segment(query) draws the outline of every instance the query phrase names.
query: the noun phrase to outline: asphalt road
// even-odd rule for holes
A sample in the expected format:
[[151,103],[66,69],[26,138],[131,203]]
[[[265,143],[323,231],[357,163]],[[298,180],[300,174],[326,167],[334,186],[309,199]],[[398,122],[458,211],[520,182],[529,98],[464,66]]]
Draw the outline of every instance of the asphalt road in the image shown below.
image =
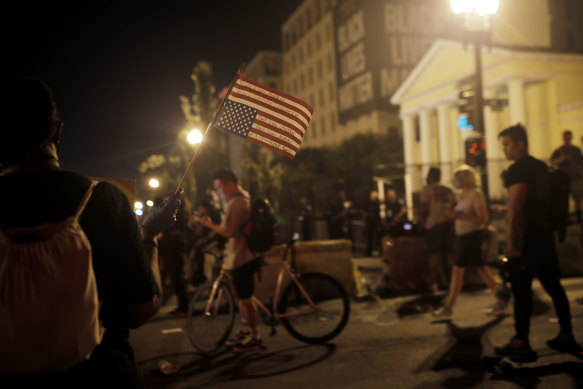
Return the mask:
[[[458,299],[452,323],[432,323],[431,310],[440,306],[445,291],[434,295],[415,294],[397,297],[377,299],[366,297],[352,300],[351,318],[344,332],[330,343],[322,345],[308,345],[295,340],[280,326],[275,336],[269,337],[269,328],[262,324],[261,331],[267,349],[238,355],[226,350],[211,357],[200,356],[189,342],[185,329],[186,319],[171,318],[166,314],[174,308],[172,300],[151,320],[141,328],[132,332],[131,339],[140,371],[147,388],[388,388],[583,388],[583,361],[571,356],[556,353],[546,347],[545,341],[558,334],[557,320],[549,298],[535,281],[535,309],[531,329],[531,345],[543,356],[536,362],[518,366],[512,374],[503,375],[495,373],[484,357],[492,354],[493,348],[506,342],[513,333],[513,316],[496,318],[485,315],[485,309],[493,303],[493,297],[485,290],[465,290]],[[562,280],[570,300],[576,339],[583,342],[583,278],[570,278]],[[159,367],[163,360],[172,364],[179,370],[171,374],[162,373]],[[373,284],[378,274],[369,268],[369,274],[363,273]]]

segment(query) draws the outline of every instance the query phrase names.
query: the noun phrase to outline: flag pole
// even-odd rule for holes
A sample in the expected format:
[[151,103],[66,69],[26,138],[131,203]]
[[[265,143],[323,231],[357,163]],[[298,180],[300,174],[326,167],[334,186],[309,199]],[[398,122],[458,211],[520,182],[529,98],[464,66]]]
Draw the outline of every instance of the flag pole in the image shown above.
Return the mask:
[[207,127],[203,136],[203,138],[193,157],[176,190],[177,193],[182,186],[194,163],[198,156],[207,137],[210,130],[214,125],[216,121],[218,112],[220,112],[236,81],[243,70],[245,66],[245,63],[242,63],[239,68],[236,76],[231,82],[228,89],[219,106],[212,120]]

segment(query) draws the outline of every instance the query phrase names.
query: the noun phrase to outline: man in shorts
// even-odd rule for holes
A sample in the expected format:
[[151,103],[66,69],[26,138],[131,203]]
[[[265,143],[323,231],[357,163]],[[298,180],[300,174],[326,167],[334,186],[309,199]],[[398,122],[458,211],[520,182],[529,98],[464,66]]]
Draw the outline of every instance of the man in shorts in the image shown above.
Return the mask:
[[555,167],[566,172],[570,179],[571,195],[575,204],[577,222],[582,222],[582,216],[583,184],[583,174],[582,170],[583,164],[583,155],[580,148],[572,144],[573,136],[571,130],[565,130],[562,135],[564,144],[554,151],[551,157],[551,164]]
[[[441,177],[441,172],[439,168],[433,167],[429,169],[426,180],[428,185],[424,189],[421,194],[420,201],[420,216],[424,222],[425,234],[429,255],[430,286],[433,292],[439,287],[447,289],[448,281],[449,268],[453,263],[452,255],[454,234],[452,217],[452,212],[456,202],[455,195],[452,189],[440,183]],[[447,262],[442,262],[445,258]]]
[[228,238],[225,250],[225,256],[223,268],[230,271],[238,300],[238,304],[241,317],[241,327],[234,338],[227,340],[226,345],[233,348],[234,352],[244,352],[262,348],[262,341],[258,332],[258,311],[252,299],[254,291],[254,275],[258,269],[258,265],[254,255],[250,250],[242,231],[251,227],[249,221],[251,214],[249,198],[242,193],[242,189],[237,185],[237,177],[232,171],[225,169],[216,173],[214,177],[214,185],[220,197],[227,202],[223,219],[220,225],[214,223],[208,218],[198,219],[201,224]]

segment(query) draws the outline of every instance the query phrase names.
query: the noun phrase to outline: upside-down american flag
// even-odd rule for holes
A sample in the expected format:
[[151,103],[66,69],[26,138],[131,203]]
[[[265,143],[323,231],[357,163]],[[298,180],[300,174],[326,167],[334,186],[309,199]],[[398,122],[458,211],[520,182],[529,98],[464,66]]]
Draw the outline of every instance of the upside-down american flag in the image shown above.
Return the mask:
[[223,130],[237,135],[293,159],[299,148],[313,112],[311,106],[301,100],[264,85],[242,75],[239,73],[223,105],[217,114],[215,126]]

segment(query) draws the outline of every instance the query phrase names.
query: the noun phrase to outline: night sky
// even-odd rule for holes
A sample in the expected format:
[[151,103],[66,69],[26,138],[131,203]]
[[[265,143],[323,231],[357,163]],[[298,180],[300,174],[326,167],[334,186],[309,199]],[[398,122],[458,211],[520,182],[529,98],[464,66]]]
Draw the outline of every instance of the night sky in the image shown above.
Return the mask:
[[197,61],[204,60],[213,63],[214,83],[218,92],[230,82],[242,62],[249,62],[257,52],[264,49],[277,50],[281,48],[280,27],[303,0],[269,1],[174,1],[81,1],[59,2],[20,2],[8,11],[5,3],[1,23],[2,77],[29,76],[42,79],[53,89],[64,128],[61,158],[63,167],[93,176],[128,177],[130,169],[149,154],[169,150],[185,122],[179,103],[179,95],[192,95],[193,86],[190,76]]

